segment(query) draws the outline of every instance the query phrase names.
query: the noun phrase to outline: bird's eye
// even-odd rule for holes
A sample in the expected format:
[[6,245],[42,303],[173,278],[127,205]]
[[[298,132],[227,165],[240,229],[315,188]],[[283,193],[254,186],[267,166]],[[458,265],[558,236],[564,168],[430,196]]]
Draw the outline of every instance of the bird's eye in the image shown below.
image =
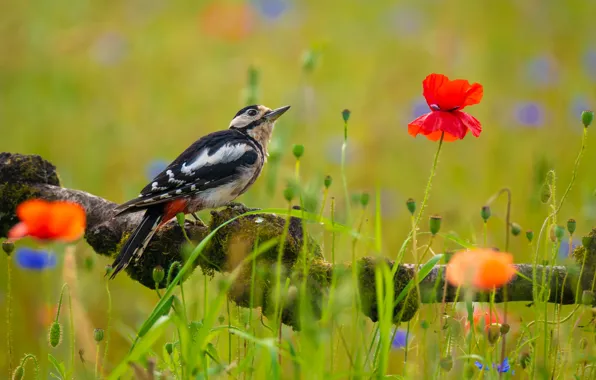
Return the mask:
[[247,115],[255,117],[253,116],[256,116],[258,112],[256,111],[258,110],[252,109],[251,109],[247,111]]

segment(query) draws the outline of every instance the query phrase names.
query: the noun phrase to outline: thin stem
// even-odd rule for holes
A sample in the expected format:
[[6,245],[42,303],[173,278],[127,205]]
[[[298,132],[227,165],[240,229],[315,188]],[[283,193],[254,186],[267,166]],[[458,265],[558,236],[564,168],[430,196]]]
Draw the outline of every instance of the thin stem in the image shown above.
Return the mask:
[[344,139],[341,150],[341,172],[342,182],[344,193],[347,219],[346,221],[348,225],[351,219],[351,214],[350,199],[348,189],[346,173],[345,168],[346,155],[348,132],[348,123],[346,120],[344,123]]
[[[435,176],[437,165],[444,139],[444,131],[441,135],[437,149],[434,157],[433,162],[428,180],[426,185],[424,194],[423,199],[420,206],[420,209],[413,225],[406,239],[409,240],[413,235],[419,224],[421,218],[426,208],[430,193],[434,176]],[[399,252],[396,264],[400,263],[403,257],[403,252]],[[397,271],[398,265],[395,265],[393,271]],[[396,274],[394,272],[392,275]]]
[[12,329],[11,321],[12,317],[12,256],[7,254],[7,335],[8,357],[8,366],[9,376],[8,378],[12,378],[13,364],[12,358],[13,354]]
[[112,301],[111,294],[109,286],[109,280],[107,280],[105,286],[108,299],[107,320],[107,326],[105,332],[105,342],[103,358],[103,365],[101,368],[101,377],[105,376],[104,375],[104,371],[106,366],[108,355],[111,328],[112,306]]
[[99,378],[98,377],[100,365],[100,350],[99,343],[97,343],[96,346],[96,357],[95,366],[95,370],[94,375],[95,373],[95,379]]

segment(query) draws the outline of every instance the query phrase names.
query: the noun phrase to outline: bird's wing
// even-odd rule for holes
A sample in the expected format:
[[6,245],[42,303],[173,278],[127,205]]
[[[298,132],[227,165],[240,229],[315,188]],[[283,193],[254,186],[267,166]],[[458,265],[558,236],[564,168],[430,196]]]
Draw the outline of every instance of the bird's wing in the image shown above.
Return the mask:
[[137,211],[159,203],[167,202],[196,193],[221,186],[234,180],[240,171],[254,164],[258,158],[259,150],[252,141],[237,131],[227,130],[210,134],[195,142],[165,169],[159,174],[143,189],[138,197],[116,207],[116,215]]

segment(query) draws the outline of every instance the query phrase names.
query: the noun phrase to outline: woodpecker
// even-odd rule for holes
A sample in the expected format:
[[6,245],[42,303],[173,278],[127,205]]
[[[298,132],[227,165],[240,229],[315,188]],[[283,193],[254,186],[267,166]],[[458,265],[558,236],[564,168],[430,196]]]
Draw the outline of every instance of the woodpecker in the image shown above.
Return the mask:
[[138,197],[120,205],[115,210],[115,217],[135,212],[144,211],[142,220],[127,240],[112,265],[112,279],[133,260],[137,260],[141,257],[149,242],[159,228],[180,213],[189,214],[205,209],[221,207],[229,203],[242,194],[253,184],[260,174],[268,156],[267,148],[277,119],[288,110],[290,106],[281,107],[273,110],[262,105],[250,105],[237,112],[228,129],[211,133],[194,142],[146,186],[142,189]]

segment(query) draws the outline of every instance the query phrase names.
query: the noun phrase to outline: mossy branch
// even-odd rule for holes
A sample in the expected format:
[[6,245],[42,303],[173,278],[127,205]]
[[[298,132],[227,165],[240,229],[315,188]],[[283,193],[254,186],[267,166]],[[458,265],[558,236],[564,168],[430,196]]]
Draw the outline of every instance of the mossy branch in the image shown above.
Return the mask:
[[[98,255],[114,256],[124,240],[140,220],[140,213],[114,218],[115,203],[85,192],[61,187],[55,166],[38,156],[6,153],[0,153],[0,237],[6,237],[8,231],[17,221],[15,210],[17,205],[27,199],[36,198],[73,201],[82,205],[87,213],[87,226],[85,239]],[[334,266],[323,258],[318,244],[303,231],[301,221],[292,217],[284,246],[282,284],[289,278],[289,285],[286,292],[282,319],[285,324],[299,328],[298,309],[303,275],[302,264],[298,262],[304,240],[311,252],[306,291],[315,318],[320,319],[334,270],[341,282],[343,277],[349,281],[351,264]],[[260,214],[242,217],[221,228],[196,263],[205,273],[226,272],[235,268],[253,249],[255,242],[265,242],[282,235],[286,219],[270,214]],[[156,286],[152,276],[153,268],[159,265],[168,270],[172,263],[184,261],[186,239],[178,223],[172,219],[155,235],[141,259],[126,269],[131,278],[152,289]],[[253,265],[246,265],[231,287],[230,296],[238,305],[250,307],[251,284],[255,283],[254,307],[262,307],[266,314],[271,312],[274,264],[277,259],[277,247],[273,247],[258,258],[257,270],[253,281]],[[553,271],[548,301],[569,304],[575,303],[575,292],[578,274],[563,266],[538,266],[537,271]],[[365,257],[358,261],[360,294],[364,313],[374,321],[378,320],[374,270],[380,259]],[[187,235],[196,243],[224,222],[249,210],[243,205],[235,204],[218,211],[212,211],[210,226],[187,220],[184,227]],[[423,303],[442,302],[445,287],[444,266],[436,266],[420,284]],[[581,246],[574,253],[580,264],[588,251],[580,290],[591,290],[596,262],[596,229],[585,240],[587,249]],[[509,301],[532,301],[532,282],[523,278],[532,278],[532,264],[518,264],[518,271],[524,276],[517,276],[509,286],[508,293]],[[418,308],[417,297],[406,297],[407,305],[402,301],[394,309],[395,322],[411,320]],[[404,264],[399,267],[394,276],[396,298],[414,276],[414,265]],[[453,302],[457,290],[447,285],[445,302]],[[498,291],[495,298],[496,302],[502,302],[502,293]],[[391,267],[395,264],[391,261],[384,260]],[[568,274],[567,282],[562,280]]]

